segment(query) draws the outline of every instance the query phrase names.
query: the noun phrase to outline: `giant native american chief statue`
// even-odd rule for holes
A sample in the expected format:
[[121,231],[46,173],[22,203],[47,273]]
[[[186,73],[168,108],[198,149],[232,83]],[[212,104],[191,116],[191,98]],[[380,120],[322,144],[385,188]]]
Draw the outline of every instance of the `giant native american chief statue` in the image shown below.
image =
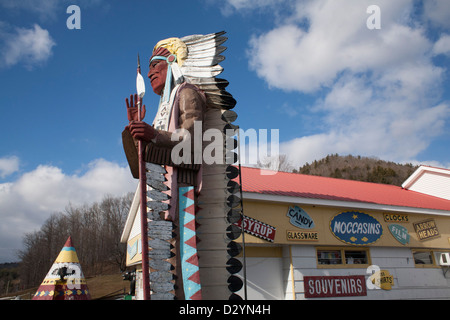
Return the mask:
[[235,274],[241,270],[242,264],[236,257],[243,247],[235,241],[242,232],[235,224],[242,218],[242,202],[235,194],[242,189],[235,181],[239,174],[239,166],[233,166],[240,157],[233,151],[238,146],[235,138],[237,127],[231,124],[236,118],[236,113],[230,110],[236,105],[235,99],[225,89],[229,82],[217,77],[224,69],[218,64],[225,59],[221,54],[226,48],[222,45],[227,39],[224,32],[165,39],[157,43],[150,58],[148,76],[154,93],[161,96],[156,116],[151,125],[143,121],[146,110],[142,103],[142,96],[135,95],[126,100],[129,123],[122,134],[124,148],[133,176],[140,179],[141,186],[146,185],[140,202],[145,214],[142,238],[142,260],[144,279],[148,276],[149,288],[143,283],[149,299],[241,299],[235,292],[242,288],[243,282]]

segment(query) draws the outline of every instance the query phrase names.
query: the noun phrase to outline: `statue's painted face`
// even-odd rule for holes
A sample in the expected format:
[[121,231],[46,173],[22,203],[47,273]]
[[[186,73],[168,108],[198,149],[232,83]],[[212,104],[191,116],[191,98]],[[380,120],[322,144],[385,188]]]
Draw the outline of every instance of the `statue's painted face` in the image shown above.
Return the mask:
[[149,78],[154,92],[159,95],[161,95],[163,91],[165,84],[167,73],[168,65],[166,61],[156,59],[150,62],[148,77]]

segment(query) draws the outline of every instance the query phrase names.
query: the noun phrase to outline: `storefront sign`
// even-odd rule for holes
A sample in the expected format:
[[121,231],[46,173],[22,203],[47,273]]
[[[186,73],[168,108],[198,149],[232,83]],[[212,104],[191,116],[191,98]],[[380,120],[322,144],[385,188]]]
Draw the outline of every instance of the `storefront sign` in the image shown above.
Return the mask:
[[390,274],[388,270],[380,270],[370,276],[368,280],[379,289],[387,290],[391,290],[394,285],[394,279],[392,275]]
[[330,225],[331,232],[340,240],[346,243],[354,245],[367,245],[376,242],[382,235],[383,229],[381,224],[372,216],[361,212],[349,211],[351,212],[344,212],[337,215],[331,220]]
[[418,236],[419,240],[426,240],[434,238],[441,236],[440,235],[435,222],[432,218],[428,220],[423,221],[416,223],[414,223],[414,228]]
[[407,229],[403,226],[395,224],[390,224],[388,227],[391,233],[397,241],[404,245],[408,244],[409,242],[410,237]]
[[308,232],[290,231],[286,231],[286,239],[292,241],[317,241],[319,240],[318,236],[318,232]]
[[353,276],[305,276],[304,281],[305,297],[309,298],[334,297],[367,296],[367,292],[364,275],[355,275]]
[[[244,217],[244,230],[245,232],[250,234],[268,241],[273,242],[275,237],[276,228],[274,227],[252,218],[245,216]],[[241,227],[241,220],[233,224]]]
[[129,257],[130,260],[134,258],[134,256],[138,253],[138,249],[140,241],[141,240],[136,240],[131,246],[129,241],[127,245],[127,250]]
[[299,228],[306,229],[311,229],[315,227],[315,225],[313,219],[301,208],[297,206],[293,206],[295,207],[289,207],[289,209],[287,215],[290,219],[290,223],[295,226]]
[[389,214],[385,213],[384,215],[383,213],[384,221],[387,222],[397,223],[404,222],[409,222],[409,218],[408,215],[402,214]]

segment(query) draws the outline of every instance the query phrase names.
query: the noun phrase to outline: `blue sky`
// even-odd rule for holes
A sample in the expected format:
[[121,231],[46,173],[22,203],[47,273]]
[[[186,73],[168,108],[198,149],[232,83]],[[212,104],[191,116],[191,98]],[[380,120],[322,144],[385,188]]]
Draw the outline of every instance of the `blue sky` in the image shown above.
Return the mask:
[[[232,0],[220,1],[206,0],[159,2],[154,1],[58,0],[0,0],[0,219],[0,262],[15,260],[15,251],[21,248],[22,234],[38,230],[51,213],[62,211],[70,203],[74,205],[100,201],[105,194],[120,195],[135,190],[136,182],[131,178],[121,144],[121,132],[126,124],[125,98],[135,92],[136,56],[139,51],[144,76],[148,71],[148,59],[155,43],[164,38],[209,33],[226,30],[228,38],[223,77],[231,81],[228,90],[238,101],[235,110],[239,116],[237,122],[244,130],[255,129],[279,130],[280,152],[287,155],[293,166],[297,167],[332,153],[372,156],[385,160],[450,167],[449,152],[450,82],[449,77],[450,41],[450,9],[445,0],[427,1],[398,0],[393,1],[333,0]],[[65,10],[72,4],[78,5],[81,13],[81,29],[68,30],[66,22],[70,15]],[[159,98],[152,93],[145,77],[148,90],[144,100],[148,111],[147,120],[152,121]],[[380,29],[369,29],[367,8],[375,3],[380,9]]]

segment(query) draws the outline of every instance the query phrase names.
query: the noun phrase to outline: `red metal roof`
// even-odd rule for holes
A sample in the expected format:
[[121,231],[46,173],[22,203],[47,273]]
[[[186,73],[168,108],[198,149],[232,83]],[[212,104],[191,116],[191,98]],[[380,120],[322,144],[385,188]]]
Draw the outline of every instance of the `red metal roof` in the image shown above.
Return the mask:
[[450,211],[450,201],[391,185],[348,180],[292,173],[271,171],[257,168],[242,167],[241,170],[243,192],[296,197],[312,199],[316,199],[367,203],[394,206],[408,207]]

